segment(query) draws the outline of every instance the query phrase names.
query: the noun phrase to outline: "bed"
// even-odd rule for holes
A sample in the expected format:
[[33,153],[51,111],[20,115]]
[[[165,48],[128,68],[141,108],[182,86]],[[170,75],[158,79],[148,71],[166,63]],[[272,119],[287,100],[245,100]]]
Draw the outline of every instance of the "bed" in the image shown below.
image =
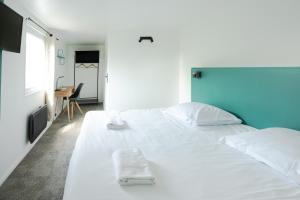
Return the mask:
[[[129,128],[119,131],[107,130],[105,123],[107,116],[105,111],[93,111],[86,114],[78,140],[71,159],[64,192],[64,200],[100,199],[107,200],[181,200],[185,199],[192,200],[196,199],[215,200],[235,200],[290,199],[295,200],[300,198],[300,187],[287,179],[276,171],[244,154],[218,142],[221,137],[254,130],[254,128],[244,125],[232,125],[201,127],[188,126],[180,121],[164,114],[161,109],[152,109],[150,110],[129,110],[121,113],[122,118],[127,121]],[[120,148],[129,148],[136,147],[141,149],[149,161],[156,179],[156,184],[149,186],[131,186],[123,187],[119,185],[115,178],[111,156],[113,151]]]
[[[164,109],[134,110],[122,112],[121,116],[129,125],[128,129],[120,131],[107,130],[105,123],[107,119],[107,113],[99,111],[87,113],[71,159],[64,192],[64,200],[80,200],[84,199],[95,200],[192,200],[286,200],[300,200],[300,186],[286,177],[273,168],[237,150],[219,142],[222,137],[233,137],[240,133],[246,134],[258,128],[275,127],[285,127],[300,130],[300,95],[299,91],[300,79],[300,68],[277,67],[273,68],[264,67],[260,68],[223,68],[192,68],[191,93],[192,101],[205,103],[213,105],[235,114],[247,125],[191,126],[177,119],[165,114]],[[156,178],[156,184],[149,186],[130,186],[124,187],[119,185],[113,170],[112,154],[116,149],[129,148],[136,147],[142,150],[145,155]]]

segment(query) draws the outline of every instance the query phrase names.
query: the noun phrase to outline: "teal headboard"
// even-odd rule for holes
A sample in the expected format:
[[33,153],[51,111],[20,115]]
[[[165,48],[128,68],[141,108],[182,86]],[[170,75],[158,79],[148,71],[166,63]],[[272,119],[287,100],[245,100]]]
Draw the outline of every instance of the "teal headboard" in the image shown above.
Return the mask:
[[258,67],[252,68],[193,68],[191,72],[202,71],[202,76],[200,79],[192,78],[192,101],[197,102],[201,102],[211,104],[233,113],[243,119],[244,123],[257,128],[276,127],[285,127],[300,130],[300,67]]

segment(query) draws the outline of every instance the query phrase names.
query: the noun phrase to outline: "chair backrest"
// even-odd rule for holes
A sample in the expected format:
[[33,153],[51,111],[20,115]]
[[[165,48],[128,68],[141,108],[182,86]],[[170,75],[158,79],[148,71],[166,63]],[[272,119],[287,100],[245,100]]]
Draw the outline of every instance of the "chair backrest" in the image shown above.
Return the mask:
[[78,98],[80,94],[80,92],[83,86],[83,83],[80,83],[73,94],[70,98]]

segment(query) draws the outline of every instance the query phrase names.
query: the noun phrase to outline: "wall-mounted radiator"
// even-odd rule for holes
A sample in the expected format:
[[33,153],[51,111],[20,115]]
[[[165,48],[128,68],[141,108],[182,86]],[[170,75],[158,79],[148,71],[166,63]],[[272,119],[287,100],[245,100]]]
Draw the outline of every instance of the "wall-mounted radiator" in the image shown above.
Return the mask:
[[42,107],[41,107],[36,111],[31,114],[30,114],[28,122],[28,134],[29,140],[32,144],[35,140],[42,132],[46,127],[47,125],[47,115],[48,117],[47,105],[46,105]]

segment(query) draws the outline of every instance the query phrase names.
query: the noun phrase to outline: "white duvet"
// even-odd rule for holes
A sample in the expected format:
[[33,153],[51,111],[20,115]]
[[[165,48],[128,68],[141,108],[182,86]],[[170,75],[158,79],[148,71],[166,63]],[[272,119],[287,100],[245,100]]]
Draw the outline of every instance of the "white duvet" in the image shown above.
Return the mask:
[[[172,118],[165,115],[158,109],[151,110],[134,110],[121,113],[121,117],[128,123],[128,129],[117,131],[107,129],[105,124],[107,115],[105,112],[97,111],[87,113],[71,159],[65,187],[64,200],[282,200],[287,199],[300,200],[300,186],[291,182],[269,167],[227,146],[218,143],[218,139],[223,136],[253,130],[253,128],[242,125],[235,125],[199,127],[190,127]],[[150,166],[156,179],[156,185],[131,186],[123,187],[118,184],[114,175],[112,159],[111,155],[114,150],[130,147],[136,147],[141,149],[150,162]]]

